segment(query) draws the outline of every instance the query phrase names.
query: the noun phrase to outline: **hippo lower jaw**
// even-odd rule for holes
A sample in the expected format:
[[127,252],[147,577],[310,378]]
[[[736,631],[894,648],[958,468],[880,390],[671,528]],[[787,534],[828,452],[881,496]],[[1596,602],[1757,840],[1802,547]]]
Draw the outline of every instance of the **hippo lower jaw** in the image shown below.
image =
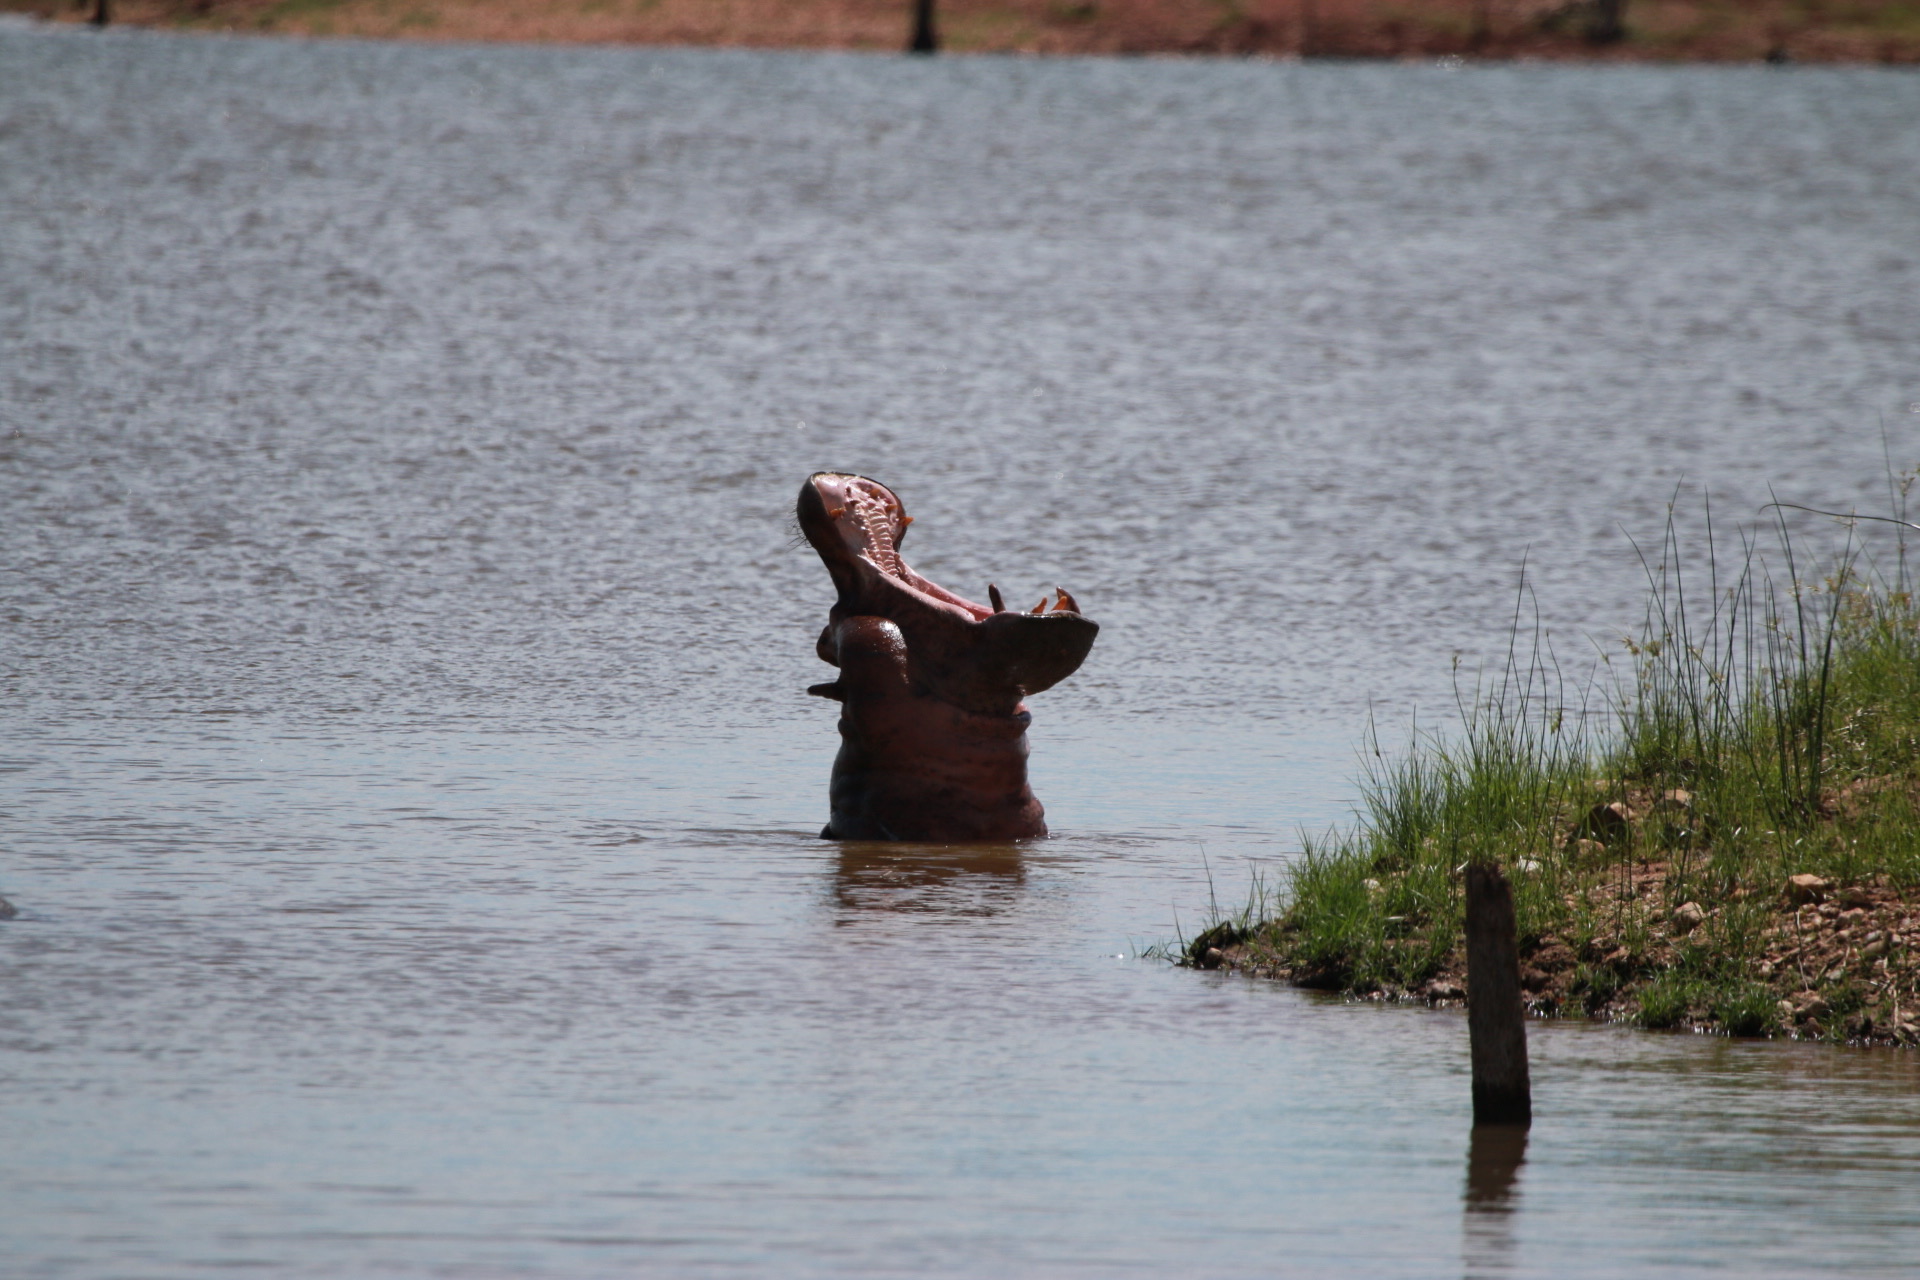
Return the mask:
[[844,839],[959,841],[1016,839],[1046,834],[1043,809],[1027,785],[1025,732],[1031,718],[1021,700],[1061,681],[1080,666],[1099,631],[1063,589],[1028,613],[1008,612],[991,585],[989,607],[969,601],[916,574],[901,557],[898,548],[911,521],[895,494],[876,481],[842,473],[817,473],[802,486],[797,511],[800,527],[832,575],[839,596],[816,648],[824,660],[840,668],[840,678],[808,692],[842,702],[841,745],[831,783],[832,819],[822,835]]

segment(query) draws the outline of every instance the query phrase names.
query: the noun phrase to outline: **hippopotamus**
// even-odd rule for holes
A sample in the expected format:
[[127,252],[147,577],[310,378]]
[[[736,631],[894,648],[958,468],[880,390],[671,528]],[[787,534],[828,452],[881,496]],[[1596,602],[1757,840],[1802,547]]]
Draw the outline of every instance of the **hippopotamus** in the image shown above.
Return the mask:
[[830,782],[831,819],[821,834],[828,839],[955,842],[1016,840],[1047,835],[1043,808],[1027,783],[1027,697],[1056,685],[1081,667],[1099,630],[1063,588],[1026,612],[1007,611],[997,586],[988,584],[988,607],[965,599],[915,573],[898,551],[912,519],[889,487],[860,475],[821,471],[802,484],[797,505],[799,530],[824,561],[838,594],[816,648],[821,659],[839,668],[838,679],[810,687],[807,693],[840,702],[840,745]]

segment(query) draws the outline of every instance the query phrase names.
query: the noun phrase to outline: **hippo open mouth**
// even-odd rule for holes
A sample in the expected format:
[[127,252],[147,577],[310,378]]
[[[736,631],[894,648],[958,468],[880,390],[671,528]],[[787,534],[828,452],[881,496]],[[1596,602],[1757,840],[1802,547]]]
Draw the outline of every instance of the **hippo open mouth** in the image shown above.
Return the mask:
[[842,702],[842,746],[833,777],[833,819],[824,834],[834,837],[949,840],[1014,838],[1046,833],[1041,808],[1026,786],[1025,697],[1056,685],[1081,666],[1099,630],[1062,588],[1025,613],[1006,610],[997,587],[988,585],[989,605],[969,601],[912,571],[899,552],[911,520],[895,493],[878,482],[858,475],[822,472],[803,484],[796,509],[800,528],[830,571],[838,596],[817,646],[820,657],[842,669],[840,678],[808,692]]
[[1006,714],[1024,697],[1051,687],[1073,673],[1086,657],[1100,628],[1080,614],[1072,596],[1058,587],[1050,609],[1046,597],[1025,613],[1006,610],[996,586],[988,584],[989,606],[969,601],[914,572],[901,557],[899,547],[912,521],[894,492],[875,480],[843,473],[816,473],[801,490],[797,513],[801,530],[825,563],[840,595],[820,644],[822,658],[833,661],[826,648],[835,623],[844,617],[867,616],[890,620],[906,635],[911,671],[936,697],[985,714]]

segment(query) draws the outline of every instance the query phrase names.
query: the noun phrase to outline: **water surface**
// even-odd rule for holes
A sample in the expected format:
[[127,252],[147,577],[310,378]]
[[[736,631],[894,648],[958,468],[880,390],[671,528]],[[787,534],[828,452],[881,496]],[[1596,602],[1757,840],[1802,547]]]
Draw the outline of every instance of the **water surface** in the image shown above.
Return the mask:
[[[1140,958],[1346,814],[1368,714],[1390,739],[1453,706],[1454,671],[1499,656],[1523,559],[1555,647],[1579,667],[1638,621],[1638,538],[1709,484],[1723,535],[1767,499],[1883,510],[1886,453],[1920,463],[1920,77],[1878,71],[1294,65],[394,46],[44,31],[0,28],[0,888],[23,912],[0,928],[0,1238],[22,1276],[1201,1275],[1904,1274],[1920,1249],[1920,1068],[1907,1056],[1543,1024],[1534,1030],[1537,1125],[1524,1152],[1468,1142],[1464,1024],[1456,1014],[1347,1005]],[[786,513],[804,474],[855,468],[895,485],[918,518],[909,558],[962,593],[1067,586],[1105,629],[1084,671],[1034,702],[1035,777],[1057,837],[1016,849],[891,849],[820,842],[834,712],[803,694],[831,590]]]

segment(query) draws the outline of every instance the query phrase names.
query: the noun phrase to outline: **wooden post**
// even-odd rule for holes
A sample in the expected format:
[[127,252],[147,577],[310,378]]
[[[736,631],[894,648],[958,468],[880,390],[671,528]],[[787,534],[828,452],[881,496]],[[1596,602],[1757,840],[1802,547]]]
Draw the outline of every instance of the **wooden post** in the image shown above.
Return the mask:
[[1530,1087],[1512,889],[1504,874],[1492,863],[1470,862],[1466,870],[1466,932],[1468,967],[1467,979],[1474,1124],[1531,1125]]
[[111,20],[110,0],[97,0],[97,5],[91,20],[92,25],[103,28],[109,25]]
[[914,28],[907,51],[914,54],[931,55],[938,51],[938,42],[934,20],[935,0],[914,0]]

